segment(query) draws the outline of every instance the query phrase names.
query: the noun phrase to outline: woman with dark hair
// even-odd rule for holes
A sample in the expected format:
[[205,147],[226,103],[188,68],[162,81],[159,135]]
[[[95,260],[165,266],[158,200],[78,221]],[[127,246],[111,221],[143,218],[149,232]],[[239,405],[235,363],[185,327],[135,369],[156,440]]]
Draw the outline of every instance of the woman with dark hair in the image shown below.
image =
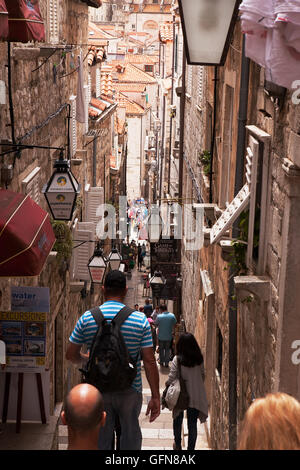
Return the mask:
[[[205,377],[203,357],[199,346],[194,336],[190,333],[183,333],[179,338],[176,347],[176,355],[172,361],[169,376],[165,386],[168,386],[181,376],[185,383],[188,396],[187,418],[188,430],[188,450],[194,450],[197,438],[197,422],[199,417],[201,424],[205,422],[208,416],[208,406],[204,382]],[[180,408],[176,405],[172,412],[173,414],[174,450],[181,450],[181,434],[184,410]]]

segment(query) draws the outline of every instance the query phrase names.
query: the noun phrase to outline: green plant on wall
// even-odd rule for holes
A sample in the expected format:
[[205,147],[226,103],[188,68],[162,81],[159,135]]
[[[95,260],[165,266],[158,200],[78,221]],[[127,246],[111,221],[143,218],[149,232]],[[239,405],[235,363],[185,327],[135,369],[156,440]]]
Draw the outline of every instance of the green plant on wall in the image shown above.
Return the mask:
[[199,153],[199,160],[201,163],[203,167],[203,173],[207,176],[210,174],[211,170],[211,154],[209,151],[205,150],[201,153]]
[[72,256],[73,242],[71,231],[66,222],[62,221],[54,220],[52,218],[51,222],[52,226],[56,239],[56,241],[52,250],[57,252],[57,262],[65,261],[69,262]]
[[[233,252],[230,256],[231,260],[228,265],[232,267],[235,274],[233,275],[247,275],[246,257],[248,242],[249,215],[249,210],[243,212],[240,216],[239,223],[239,237],[232,242]],[[255,217],[254,231],[253,244],[253,257],[256,258],[258,257],[259,240],[260,218],[260,209],[257,207]]]

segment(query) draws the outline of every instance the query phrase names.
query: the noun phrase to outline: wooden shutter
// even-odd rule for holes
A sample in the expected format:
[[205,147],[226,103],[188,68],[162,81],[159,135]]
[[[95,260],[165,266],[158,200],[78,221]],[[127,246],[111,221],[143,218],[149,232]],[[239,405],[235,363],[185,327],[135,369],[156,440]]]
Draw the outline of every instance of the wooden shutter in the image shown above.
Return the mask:
[[204,84],[204,74],[205,70],[204,66],[199,66],[198,69],[198,80],[197,95],[197,99],[198,105],[202,107],[203,106],[203,102]]
[[49,36],[48,38],[50,43],[56,44],[59,43],[59,0],[48,0],[48,18]]
[[232,225],[249,203],[251,197],[251,213],[249,216],[249,226],[248,233],[249,235],[248,250],[253,249],[253,234],[254,228],[255,206],[256,189],[257,179],[257,169],[259,150],[259,143],[250,135],[249,141],[249,145],[247,149],[246,162],[246,183],[231,203],[226,209],[211,229],[210,236],[210,240],[211,244],[218,242],[225,233]]
[[70,132],[70,151],[71,157],[74,157],[77,149],[77,133],[76,112],[76,95],[75,97],[74,95],[70,97],[71,111]]
[[35,167],[22,182],[22,190],[24,194],[29,194],[29,195],[33,200],[35,202],[39,205],[40,197],[40,190],[39,186],[40,182],[40,167]]
[[[85,221],[89,222],[94,224],[94,236],[96,233],[97,226],[103,219],[104,213],[102,209],[99,215],[99,206],[102,206],[104,203],[104,192],[103,187],[90,187],[86,193],[85,198]],[[98,210],[98,215],[96,214]]]
[[193,71],[193,67],[190,65],[188,65],[187,68],[187,92],[190,96],[192,93],[192,87]]
[[[95,239],[93,231],[95,225],[86,223],[76,222],[73,231],[74,248],[72,253],[71,268],[70,270],[72,279],[82,280],[89,281],[90,279],[89,271],[87,265],[94,252],[95,247],[95,243],[91,243]],[[81,242],[86,242],[82,244]]]
[[254,227],[255,223],[256,201],[257,177],[258,164],[259,150],[259,143],[253,136],[249,136],[249,145],[247,149],[247,153],[246,158],[247,161],[246,166],[246,175],[247,181],[250,186],[250,203],[249,212],[248,235],[248,244],[246,260],[246,264],[249,268],[252,263],[253,253]]
[[91,79],[91,75],[89,72],[88,77],[88,86],[89,104],[92,98],[92,92]]
[[2,80],[0,80],[0,105],[5,105],[6,103],[6,89],[5,82]]
[[101,93],[101,74],[100,69],[98,66],[96,69],[96,97],[100,97]]

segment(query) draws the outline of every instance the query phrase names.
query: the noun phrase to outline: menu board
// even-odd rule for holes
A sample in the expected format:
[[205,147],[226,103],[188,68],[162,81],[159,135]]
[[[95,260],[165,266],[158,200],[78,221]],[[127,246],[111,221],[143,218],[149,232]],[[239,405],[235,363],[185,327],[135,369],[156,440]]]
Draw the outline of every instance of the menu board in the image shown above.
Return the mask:
[[44,312],[28,312],[2,311],[0,314],[0,337],[5,344],[6,348],[6,354],[7,372],[10,368],[15,369],[19,369],[37,372],[45,370],[46,342],[46,334],[47,314]]

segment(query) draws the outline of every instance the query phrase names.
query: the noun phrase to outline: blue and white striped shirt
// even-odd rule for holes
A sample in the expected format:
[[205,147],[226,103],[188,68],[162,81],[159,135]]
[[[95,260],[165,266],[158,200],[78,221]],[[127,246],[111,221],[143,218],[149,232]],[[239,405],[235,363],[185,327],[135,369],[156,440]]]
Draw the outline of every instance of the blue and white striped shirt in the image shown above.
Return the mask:
[[[137,391],[142,392],[141,362],[140,357],[140,349],[153,346],[152,340],[151,327],[146,317],[143,312],[134,311],[121,326],[120,330],[123,336],[130,355],[134,359],[138,357],[137,366],[137,375],[131,386]],[[89,350],[90,349],[94,335],[96,334],[98,327],[90,311],[86,311],[79,319],[69,339],[73,344],[86,344]],[[125,305],[119,302],[113,301],[109,301],[100,306],[100,308],[106,320],[112,320],[115,316]]]

